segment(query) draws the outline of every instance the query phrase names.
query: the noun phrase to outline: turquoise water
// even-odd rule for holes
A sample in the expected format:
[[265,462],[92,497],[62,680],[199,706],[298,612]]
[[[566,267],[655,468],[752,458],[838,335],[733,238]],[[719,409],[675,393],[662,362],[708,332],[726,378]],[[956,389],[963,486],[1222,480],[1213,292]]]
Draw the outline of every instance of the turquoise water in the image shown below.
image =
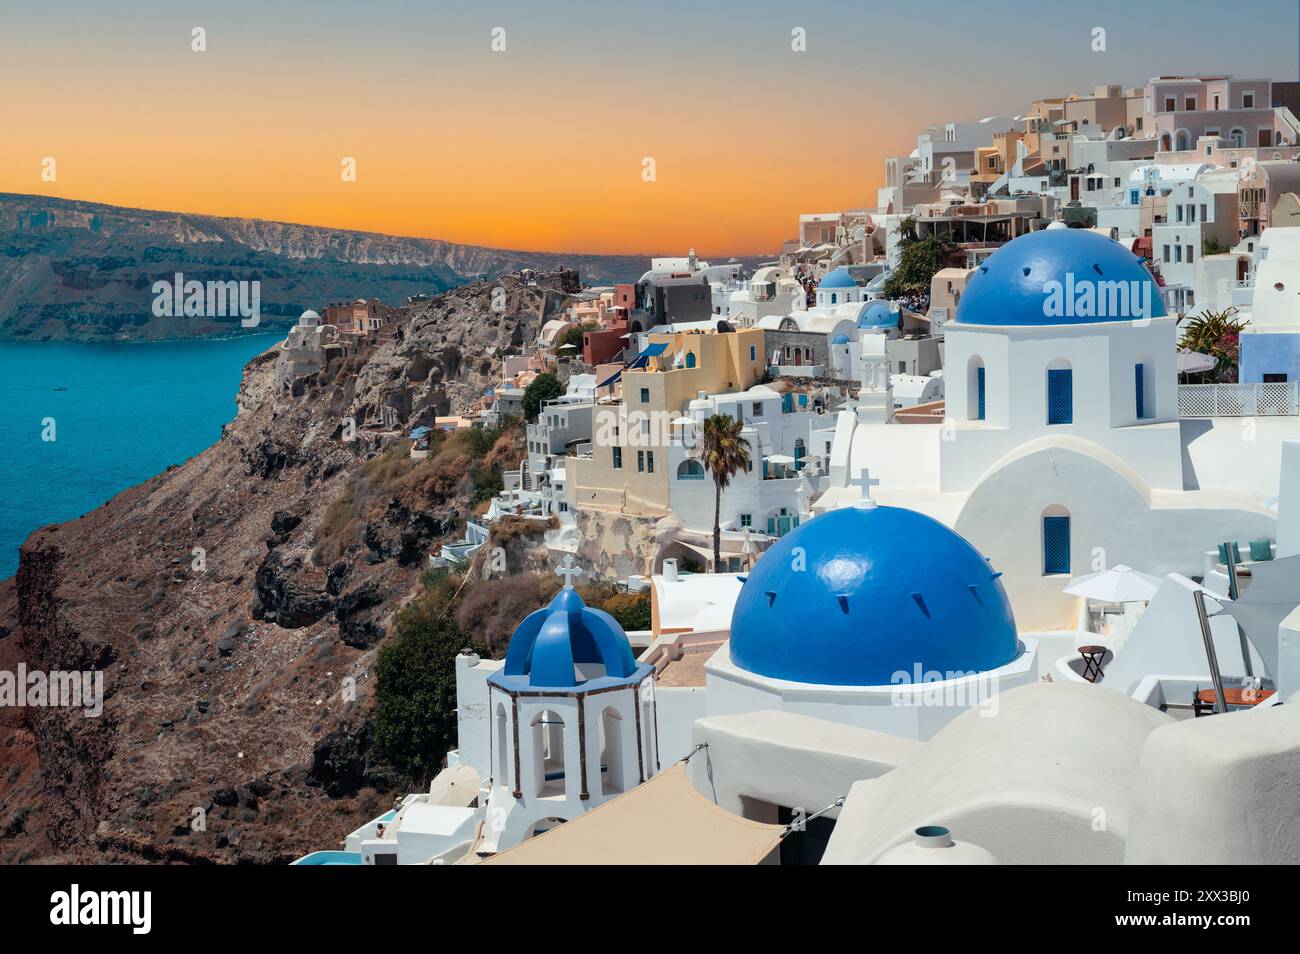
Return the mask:
[[[236,395],[246,361],[272,345],[279,335],[261,334],[227,340],[113,344],[0,343],[0,580],[17,571],[17,548],[36,527],[72,519],[93,510],[115,494],[197,454],[218,440],[222,426],[234,417]],[[53,441],[44,440],[46,418],[53,418]]]
[[315,852],[294,861],[290,865],[307,866],[338,865],[362,865],[362,853],[336,850],[328,850]]

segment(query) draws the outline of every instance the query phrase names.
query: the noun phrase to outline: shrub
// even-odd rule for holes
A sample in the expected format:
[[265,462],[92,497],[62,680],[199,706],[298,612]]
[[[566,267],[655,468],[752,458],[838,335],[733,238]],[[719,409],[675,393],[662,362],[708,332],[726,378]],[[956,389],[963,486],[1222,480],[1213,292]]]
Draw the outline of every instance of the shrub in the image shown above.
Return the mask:
[[564,393],[564,387],[554,374],[548,372],[539,375],[528,385],[524,392],[522,404],[525,417],[530,421],[535,420],[543,403],[554,398],[558,397]]
[[458,624],[466,629],[496,657],[502,656],[515,629],[528,614],[546,605],[559,589],[559,578],[531,572],[482,580],[476,580],[462,592],[455,614]]
[[618,593],[605,600],[599,607],[614,617],[625,631],[647,630],[651,629],[651,601],[648,593]]
[[457,735],[455,656],[470,642],[451,618],[434,612],[424,599],[403,608],[396,618],[394,638],[381,649],[376,664],[376,706],[373,724],[374,736],[380,756],[412,782],[430,778],[441,768],[447,750],[455,744]]

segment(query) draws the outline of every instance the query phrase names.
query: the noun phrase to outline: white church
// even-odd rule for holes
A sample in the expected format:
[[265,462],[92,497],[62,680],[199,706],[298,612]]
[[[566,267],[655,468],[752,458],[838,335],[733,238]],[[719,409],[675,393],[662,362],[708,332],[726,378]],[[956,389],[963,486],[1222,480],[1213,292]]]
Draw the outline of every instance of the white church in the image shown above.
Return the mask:
[[878,483],[872,493],[878,501],[918,510],[953,528],[999,566],[1020,623],[1037,629],[1068,624],[1071,601],[1061,595],[1061,577],[1124,563],[1160,575],[1173,571],[1200,576],[1203,553],[1222,541],[1267,538],[1274,534],[1281,441],[1300,437],[1297,417],[1181,418],[1177,374],[1177,318],[1165,313],[1155,283],[1143,263],[1118,243],[1086,230],[1050,229],[1022,236],[995,252],[972,278],[945,336],[946,411],[943,423],[898,425],[856,408],[839,412],[829,468],[831,487],[812,508],[820,513],[861,497],[855,479],[865,468]]

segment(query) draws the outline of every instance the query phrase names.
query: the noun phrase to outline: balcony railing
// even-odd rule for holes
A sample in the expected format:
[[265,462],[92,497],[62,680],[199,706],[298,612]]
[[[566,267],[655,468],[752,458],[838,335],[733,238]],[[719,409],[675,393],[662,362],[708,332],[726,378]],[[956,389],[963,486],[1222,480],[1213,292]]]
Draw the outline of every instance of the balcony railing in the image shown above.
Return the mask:
[[1273,416],[1295,416],[1300,411],[1296,381],[1279,383],[1193,384],[1179,386],[1178,404],[1180,417],[1195,418]]

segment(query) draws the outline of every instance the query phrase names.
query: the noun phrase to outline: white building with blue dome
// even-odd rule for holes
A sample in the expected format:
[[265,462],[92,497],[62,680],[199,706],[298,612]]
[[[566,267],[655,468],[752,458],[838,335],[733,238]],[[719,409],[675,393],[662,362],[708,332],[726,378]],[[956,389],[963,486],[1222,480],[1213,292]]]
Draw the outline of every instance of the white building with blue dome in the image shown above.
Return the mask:
[[929,738],[955,716],[974,706],[995,713],[997,692],[1038,679],[1034,640],[1021,639],[1000,574],[973,546],[938,521],[909,509],[876,505],[868,498],[854,506],[835,510],[806,523],[767,550],[744,581],[731,622],[730,639],[706,664],[709,716],[768,710],[791,712],[920,740]]
[[[463,759],[483,775],[488,792],[483,853],[501,850],[578,815],[645,781],[658,770],[655,696],[651,665],[637,662],[627,638],[618,623],[606,612],[586,606],[570,581],[548,605],[524,618],[512,636],[503,664],[478,669],[485,682],[462,676],[470,667],[460,666],[457,694],[468,701],[461,705],[459,736]],[[471,700],[485,690],[487,708]],[[580,571],[563,568],[562,573],[575,575]]]
[[882,424],[859,409],[840,412],[829,467],[831,486],[813,508],[820,513],[854,502],[862,493],[850,481],[866,468],[877,481],[876,499],[922,511],[959,532],[999,566],[1021,625],[1035,631],[1072,627],[1078,602],[1060,592],[1070,577],[1124,563],[1154,573],[1202,574],[1204,553],[1219,542],[1272,537],[1277,523],[1268,499],[1276,496],[1281,441],[1300,434],[1296,419],[1187,418],[1180,414],[1177,378],[1177,318],[1165,313],[1157,285],[1143,263],[1117,242],[1088,230],[1052,229],[1023,235],[995,252],[972,277],[945,337],[945,416],[941,424]]

